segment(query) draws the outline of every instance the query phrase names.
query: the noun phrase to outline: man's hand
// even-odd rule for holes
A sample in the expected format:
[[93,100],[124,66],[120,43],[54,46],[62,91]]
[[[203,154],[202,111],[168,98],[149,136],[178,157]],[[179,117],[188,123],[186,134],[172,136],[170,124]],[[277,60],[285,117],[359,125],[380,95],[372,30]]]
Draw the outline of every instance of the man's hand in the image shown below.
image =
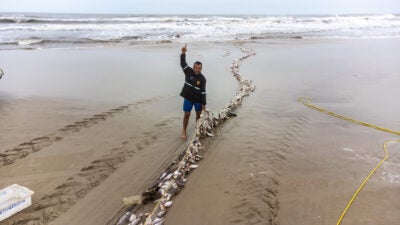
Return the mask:
[[182,47],[182,54],[185,54],[187,50],[187,45],[186,43],[184,47]]

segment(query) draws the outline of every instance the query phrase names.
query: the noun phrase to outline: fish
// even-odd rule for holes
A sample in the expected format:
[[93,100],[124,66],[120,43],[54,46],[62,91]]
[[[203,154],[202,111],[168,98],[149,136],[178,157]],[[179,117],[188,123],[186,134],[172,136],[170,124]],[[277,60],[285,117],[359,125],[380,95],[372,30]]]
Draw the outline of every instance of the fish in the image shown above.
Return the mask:
[[190,169],[194,169],[198,168],[198,165],[194,164],[189,166]]
[[172,205],[172,201],[168,201],[164,203],[163,202],[163,206],[167,208],[171,206]]
[[152,221],[152,224],[156,224],[164,220],[163,218],[158,217],[156,218]]
[[182,188],[185,184],[186,180],[187,179],[183,178],[183,176],[178,180],[176,181],[179,188]]
[[171,173],[167,175],[164,179],[164,180],[168,180],[172,178],[173,174],[174,173]]
[[156,215],[159,217],[163,217],[166,213],[166,211],[162,210]]
[[165,220],[166,219],[163,219],[161,220],[157,223],[153,223],[153,225],[163,225]]
[[160,179],[163,179],[167,174],[165,171],[160,177]]
[[166,200],[169,201],[171,201],[169,200],[173,197],[172,196],[171,194],[167,194],[166,196]]
[[130,212],[126,212],[119,220],[117,224],[118,225],[123,225],[128,223],[130,218]]
[[137,216],[134,214],[132,214],[129,219],[130,223],[131,222],[137,219]]
[[179,169],[175,171],[174,174],[175,176],[179,176],[183,174],[181,173],[180,173]]
[[158,192],[162,195],[165,195],[166,191],[165,188],[160,188]]
[[137,217],[139,218],[137,218],[128,225],[139,225],[140,221],[141,223],[141,218]]
[[201,161],[199,160],[203,159],[203,157],[199,155],[196,155],[195,158],[196,161]]

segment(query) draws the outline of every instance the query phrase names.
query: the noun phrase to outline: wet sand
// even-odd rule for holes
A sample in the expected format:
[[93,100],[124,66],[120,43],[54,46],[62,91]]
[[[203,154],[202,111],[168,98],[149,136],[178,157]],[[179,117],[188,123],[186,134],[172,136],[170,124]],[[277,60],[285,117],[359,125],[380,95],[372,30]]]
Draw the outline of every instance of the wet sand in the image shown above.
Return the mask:
[[[241,74],[253,81],[257,87],[256,91],[246,98],[236,117],[226,122],[209,141],[199,168],[190,175],[186,186],[176,198],[166,218],[166,224],[335,224],[347,202],[367,174],[383,156],[382,145],[384,141],[399,138],[394,135],[351,124],[310,109],[295,101],[301,96],[313,98],[315,104],[339,113],[396,130],[400,129],[400,120],[396,115],[399,109],[395,99],[399,94],[398,59],[400,47],[398,39],[377,39],[373,40],[268,40],[244,43],[244,47],[254,49],[257,55],[244,61],[241,66]],[[185,144],[179,137],[181,126],[181,99],[178,94],[183,83],[183,75],[179,67],[179,44],[163,44],[71,50],[10,51],[0,52],[0,58],[6,75],[0,82],[1,153],[0,188],[16,182],[35,191],[31,207],[0,224],[105,224],[122,208],[122,197],[140,194],[183,149]],[[400,174],[399,146],[391,145],[389,160],[375,174],[350,209],[342,224],[396,224],[399,219],[400,204],[396,200],[399,195]],[[188,54],[188,63],[198,60],[203,61],[207,84],[208,99],[210,111],[218,111],[226,105],[236,91],[237,85],[229,70],[232,61],[243,54],[231,43],[190,43]],[[18,62],[29,62],[24,69]],[[193,132],[193,116],[189,128]]]
[[[201,165],[190,178],[186,187],[176,199],[165,224],[335,224],[350,198],[363,180],[384,155],[382,145],[384,141],[399,138],[394,135],[348,123],[308,108],[297,102],[299,96],[311,97],[315,104],[345,115],[386,127],[399,130],[400,121],[394,112],[398,112],[399,108],[395,103],[399,92],[397,87],[400,80],[397,74],[399,66],[396,62],[398,45],[395,40],[319,41],[303,40],[263,43],[250,43],[245,46],[256,49],[257,55],[242,64],[241,73],[251,78],[257,86],[257,90],[244,101],[243,107],[238,110],[238,117],[228,122],[214,140]],[[359,196],[341,224],[397,224],[400,206],[394,197],[399,195],[398,156],[399,145],[390,145],[390,159],[375,174]]]

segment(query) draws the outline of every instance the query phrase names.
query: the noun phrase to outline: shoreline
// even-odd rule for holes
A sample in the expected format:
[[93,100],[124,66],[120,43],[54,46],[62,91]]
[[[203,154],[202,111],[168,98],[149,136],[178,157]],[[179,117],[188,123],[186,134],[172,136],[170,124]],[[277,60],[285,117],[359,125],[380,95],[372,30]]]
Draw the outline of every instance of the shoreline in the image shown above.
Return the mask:
[[196,45],[223,44],[248,43],[258,44],[271,43],[277,43],[297,41],[301,41],[307,43],[313,43],[317,42],[326,43],[332,42],[361,41],[387,40],[400,39],[400,35],[387,37],[386,36],[346,37],[305,37],[300,34],[285,37],[273,36],[275,37],[253,36],[246,38],[241,38],[221,40],[181,40],[177,39],[173,40],[160,40],[156,41],[150,40],[146,41],[146,40],[128,43],[124,43],[117,41],[104,44],[95,43],[79,44],[69,43],[71,44],[63,46],[48,44],[46,46],[38,45],[40,46],[31,45],[33,46],[26,45],[26,47],[6,49],[0,49],[0,51],[28,51],[65,50],[78,50],[89,50],[104,49],[133,48],[137,46],[149,46],[153,47],[157,46],[162,47],[170,45],[177,46],[183,45],[186,43],[190,43]]

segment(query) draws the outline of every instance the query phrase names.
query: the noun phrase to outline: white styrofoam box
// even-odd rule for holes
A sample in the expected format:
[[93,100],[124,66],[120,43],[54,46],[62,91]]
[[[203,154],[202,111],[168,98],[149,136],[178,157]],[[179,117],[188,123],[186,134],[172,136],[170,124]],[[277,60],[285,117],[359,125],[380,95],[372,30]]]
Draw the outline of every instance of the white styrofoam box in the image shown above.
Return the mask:
[[25,187],[15,184],[13,184],[1,190],[0,191],[0,221],[1,221],[7,218],[28,207],[31,205],[31,197],[34,193],[34,192]]

